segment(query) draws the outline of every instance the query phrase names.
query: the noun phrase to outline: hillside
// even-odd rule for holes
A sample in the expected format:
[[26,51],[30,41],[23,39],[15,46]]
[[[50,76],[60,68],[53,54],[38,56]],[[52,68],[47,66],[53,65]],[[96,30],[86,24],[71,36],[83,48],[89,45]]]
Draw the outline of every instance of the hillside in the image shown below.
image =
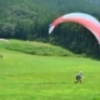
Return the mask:
[[70,51],[60,47],[61,46],[57,46],[47,43],[32,41],[27,41],[13,40],[9,40],[9,44],[7,41],[7,43],[3,41],[0,41],[0,48],[1,52],[3,49],[4,51],[7,50],[21,52],[26,54],[35,55],[50,56],[77,56],[75,54]]
[[[33,20],[38,17],[39,20],[42,20],[42,18],[52,17],[50,16],[55,17],[53,16],[51,15],[54,14],[56,16],[67,13],[72,12],[85,12],[93,14],[100,14],[99,10],[100,10],[99,6],[97,6],[93,3],[91,1],[93,0],[87,1],[89,0],[85,0],[80,2],[80,0],[54,0],[56,1],[52,0],[22,0],[24,1],[20,0],[9,0],[3,1],[5,0],[0,0],[0,14],[1,18],[0,20],[4,22],[4,21],[15,22],[19,20],[24,20],[26,19]],[[95,0],[95,4],[96,2],[96,0]],[[46,20],[48,19],[44,19]]]
[[[48,33],[49,24],[56,18],[61,15],[72,12],[83,12],[88,13],[94,16],[99,20],[100,20],[100,11],[99,2],[98,0],[92,1],[94,0],[86,0],[82,1],[78,0],[9,0],[3,1],[5,0],[0,0],[0,38],[9,38],[25,40],[33,40],[38,41],[49,42],[57,45],[62,46],[66,49],[66,48],[69,49],[74,52],[79,54],[80,53],[84,53],[90,56],[93,55],[93,56],[97,56],[100,54],[99,51],[100,51],[98,46],[97,42],[93,36],[88,30],[81,26],[77,24],[73,24],[61,25],[57,28],[55,30],[53,35],[49,36]],[[80,41],[84,41],[85,42],[80,42]],[[74,33],[74,37],[73,35]]]

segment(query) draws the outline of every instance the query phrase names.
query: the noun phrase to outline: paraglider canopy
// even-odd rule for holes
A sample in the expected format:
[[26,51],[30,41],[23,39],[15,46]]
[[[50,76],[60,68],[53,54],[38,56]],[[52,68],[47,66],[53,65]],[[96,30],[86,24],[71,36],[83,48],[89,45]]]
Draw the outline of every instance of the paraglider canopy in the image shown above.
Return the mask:
[[100,45],[100,22],[94,17],[88,14],[82,13],[69,13],[71,14],[67,14],[57,18],[57,19],[52,22],[54,23],[51,23],[49,30],[49,34],[51,34],[54,29],[58,24],[66,22],[74,22],[79,24],[85,27],[89,30],[90,30],[93,35],[94,35]]

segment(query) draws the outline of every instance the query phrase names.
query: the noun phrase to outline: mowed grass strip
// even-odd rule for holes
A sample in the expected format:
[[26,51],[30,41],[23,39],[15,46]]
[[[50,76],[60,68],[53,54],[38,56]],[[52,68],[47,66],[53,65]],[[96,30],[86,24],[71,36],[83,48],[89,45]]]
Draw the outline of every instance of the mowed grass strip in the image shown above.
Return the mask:
[[[87,100],[100,100],[100,75],[99,77],[100,69],[100,63],[98,60],[94,60],[89,58],[77,57],[60,57],[54,56],[56,57],[50,56],[42,56],[30,55],[18,52],[5,50],[0,50],[0,52],[3,56],[2,60],[0,57],[0,99],[3,100]],[[75,79],[75,75],[80,71],[83,71],[84,75],[83,83],[81,84],[74,84]]]

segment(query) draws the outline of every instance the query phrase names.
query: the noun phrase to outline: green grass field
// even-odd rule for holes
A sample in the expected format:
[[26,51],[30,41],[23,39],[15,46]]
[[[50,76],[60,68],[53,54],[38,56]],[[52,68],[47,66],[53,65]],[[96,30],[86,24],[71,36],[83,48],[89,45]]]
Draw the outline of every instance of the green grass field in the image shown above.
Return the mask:
[[[72,56],[74,57],[66,56],[68,57],[52,56],[40,56],[25,54],[20,52],[12,51],[4,49],[0,49],[0,54],[4,55],[3,56],[3,58],[0,58],[0,100],[100,100],[100,62],[99,60],[89,59],[91,58],[78,57]],[[84,72],[84,76],[83,83],[81,84],[74,84],[75,79],[75,75],[80,71],[82,71]]]

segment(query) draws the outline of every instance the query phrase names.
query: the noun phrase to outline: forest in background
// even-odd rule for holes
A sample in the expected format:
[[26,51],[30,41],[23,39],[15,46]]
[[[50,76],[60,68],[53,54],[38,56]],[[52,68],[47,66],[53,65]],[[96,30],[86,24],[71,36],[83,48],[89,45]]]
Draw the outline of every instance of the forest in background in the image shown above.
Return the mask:
[[73,12],[81,12],[90,14],[97,18],[100,22],[100,6],[99,8],[100,1],[98,0],[92,1],[94,0],[86,0],[82,1],[78,0],[5,0],[0,0],[0,38],[15,39],[25,40],[36,41],[40,41],[52,43],[56,45],[60,45],[60,46],[68,49],[78,54],[84,54],[88,56],[96,57],[100,57],[100,48],[95,38],[92,34],[90,34],[92,33],[82,26],[79,25],[75,23],[60,24],[54,31],[53,34],[49,35],[48,34],[48,29],[51,22],[56,18],[62,15]]

